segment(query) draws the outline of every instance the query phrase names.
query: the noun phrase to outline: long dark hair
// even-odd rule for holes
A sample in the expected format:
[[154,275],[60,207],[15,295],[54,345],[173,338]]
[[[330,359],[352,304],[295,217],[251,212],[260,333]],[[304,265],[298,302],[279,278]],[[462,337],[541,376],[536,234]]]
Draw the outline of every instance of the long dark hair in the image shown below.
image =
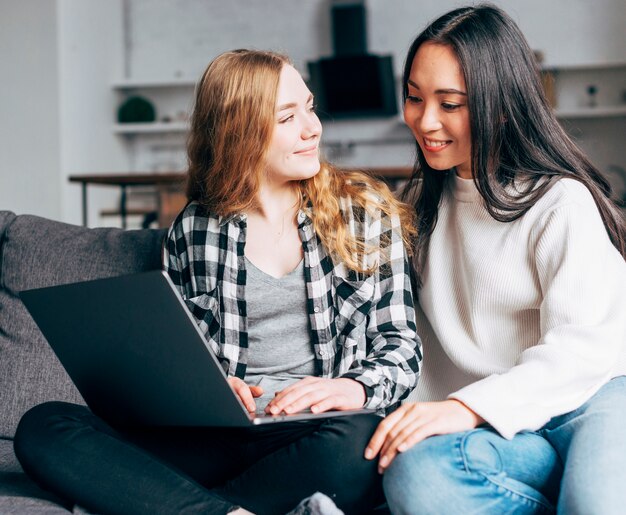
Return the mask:
[[[626,226],[620,210],[611,198],[611,186],[567,135],[558,122],[545,96],[538,64],[520,29],[506,13],[490,4],[454,9],[434,21],[414,40],[407,55],[403,76],[403,101],[408,97],[408,80],[415,55],[423,43],[430,42],[449,46],[456,54],[465,78],[471,133],[472,154],[471,159],[474,181],[491,216],[498,221],[511,222],[523,216],[551,187],[560,178],[567,177],[580,181],[591,192],[612,242],[621,254],[626,258]],[[417,282],[420,285],[430,237],[436,225],[439,206],[446,178],[452,171],[440,171],[430,168],[416,142],[417,155],[410,186],[405,191],[405,200],[415,204],[418,226],[415,254]],[[517,188],[508,188],[514,180]]]

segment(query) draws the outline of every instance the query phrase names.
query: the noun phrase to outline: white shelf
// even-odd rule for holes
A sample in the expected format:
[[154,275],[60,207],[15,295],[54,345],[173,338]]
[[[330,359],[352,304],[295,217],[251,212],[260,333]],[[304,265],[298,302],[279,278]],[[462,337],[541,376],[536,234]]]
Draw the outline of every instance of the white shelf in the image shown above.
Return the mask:
[[172,88],[194,88],[196,84],[196,81],[188,78],[173,78],[175,79],[157,80],[146,80],[128,79],[115,81],[112,85],[113,89],[120,90],[145,89]]
[[601,118],[620,117],[626,116],[626,105],[621,105],[619,106],[602,106],[585,108],[563,109],[558,109],[555,111],[557,118],[566,119]]
[[131,123],[115,124],[113,128],[114,133],[131,135],[136,134],[147,134],[170,133],[183,133],[189,130],[189,122],[150,122],[146,123]]
[[626,67],[626,62],[610,62],[608,63],[592,63],[586,64],[552,65],[547,64],[541,66],[542,71],[555,72],[573,72],[601,70],[617,69]]
[[[147,123],[134,123],[114,124],[113,131],[118,134],[132,135],[137,134],[155,134],[178,133],[184,133],[189,130],[189,126],[188,122],[149,122]],[[555,113],[558,119],[593,119],[626,117],[626,105],[622,106],[600,106],[593,108],[582,108],[558,110]],[[404,121],[400,123],[404,126]]]

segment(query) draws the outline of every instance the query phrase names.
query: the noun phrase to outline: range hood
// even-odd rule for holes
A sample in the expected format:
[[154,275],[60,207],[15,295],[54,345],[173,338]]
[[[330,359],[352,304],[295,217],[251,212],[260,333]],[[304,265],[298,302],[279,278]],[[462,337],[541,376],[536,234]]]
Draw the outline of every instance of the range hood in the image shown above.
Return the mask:
[[367,53],[366,9],[363,3],[337,3],[331,7],[332,42],[334,55],[308,63],[310,81],[309,86],[315,95],[320,118],[335,119],[394,116],[398,113],[392,56],[380,56]]

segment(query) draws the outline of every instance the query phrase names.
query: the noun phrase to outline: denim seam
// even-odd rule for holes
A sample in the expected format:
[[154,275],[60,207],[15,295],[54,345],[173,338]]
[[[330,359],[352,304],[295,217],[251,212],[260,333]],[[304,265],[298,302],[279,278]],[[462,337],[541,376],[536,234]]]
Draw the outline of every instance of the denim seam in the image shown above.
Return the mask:
[[474,475],[483,478],[491,487],[503,489],[512,496],[521,498],[519,499],[527,504],[532,504],[537,506],[549,513],[554,512],[554,507],[538,499],[532,497],[522,492],[512,489],[509,485],[505,485],[497,481],[493,478],[486,474],[472,471],[466,458],[465,445],[468,436],[477,430],[466,432],[459,436],[455,445],[459,454],[460,462],[464,471],[468,474]]

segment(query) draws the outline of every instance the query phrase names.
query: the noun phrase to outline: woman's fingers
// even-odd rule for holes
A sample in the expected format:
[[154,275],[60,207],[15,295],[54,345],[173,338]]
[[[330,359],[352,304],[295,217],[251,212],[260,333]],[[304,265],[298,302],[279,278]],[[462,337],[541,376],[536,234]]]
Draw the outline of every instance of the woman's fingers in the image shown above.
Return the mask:
[[260,386],[249,386],[252,396],[255,398],[262,396],[264,392],[263,388]]
[[290,387],[290,392],[283,391],[278,393],[274,399],[268,404],[268,411],[272,414],[278,414],[282,412],[288,413],[295,413],[304,409],[308,408],[313,404],[323,399],[325,394],[323,390],[315,387],[315,385],[307,382],[302,384],[299,382]]
[[381,449],[389,433],[398,421],[402,419],[409,405],[408,403],[403,405],[380,422],[376,430],[372,436],[365,450],[365,458],[370,460],[377,456]]
[[363,406],[366,399],[365,390],[360,382],[347,378],[321,378],[307,377],[278,393],[274,399],[269,403],[266,411],[273,414],[284,413],[295,413],[310,407],[313,412],[322,412],[331,409],[355,409]]
[[292,384],[280,391],[276,392],[274,399],[271,401],[274,403],[282,403],[284,399],[294,395],[294,393],[300,392],[303,387],[308,387],[311,383],[315,383],[318,378],[308,376]]
[[389,466],[398,453],[404,452],[425,439],[435,435],[454,433],[471,430],[485,421],[469,408],[458,401],[451,399],[445,401],[425,403],[416,403],[407,408],[405,415],[388,433],[380,452],[379,469],[381,473]]
[[345,408],[346,400],[344,396],[340,395],[334,395],[325,397],[311,406],[311,411],[314,413],[320,413],[328,411],[334,409],[339,410],[348,409],[350,408]]
[[415,420],[409,424],[392,439],[388,443],[385,448],[380,454],[380,458],[378,466],[378,470],[381,475],[398,454],[407,450],[418,442],[435,433],[429,429],[429,424],[423,425],[421,420]]
[[254,401],[253,395],[248,385],[240,379],[236,377],[229,377],[228,381],[232,389],[233,389],[249,412],[254,413],[256,410],[256,404]]
[[316,413],[327,411],[332,409],[343,410],[358,409],[363,407],[366,402],[367,398],[364,387],[361,383],[353,379],[347,378],[336,378],[326,381],[326,394],[322,400],[311,405],[311,410]]
[[422,424],[419,405],[410,405],[404,412],[402,418],[398,420],[390,430],[381,448],[379,453],[381,457],[388,453],[391,446],[398,444],[398,439],[403,437],[414,428]]
[[245,384],[236,389],[236,391],[247,410],[253,414],[256,410],[256,404],[248,386]]

